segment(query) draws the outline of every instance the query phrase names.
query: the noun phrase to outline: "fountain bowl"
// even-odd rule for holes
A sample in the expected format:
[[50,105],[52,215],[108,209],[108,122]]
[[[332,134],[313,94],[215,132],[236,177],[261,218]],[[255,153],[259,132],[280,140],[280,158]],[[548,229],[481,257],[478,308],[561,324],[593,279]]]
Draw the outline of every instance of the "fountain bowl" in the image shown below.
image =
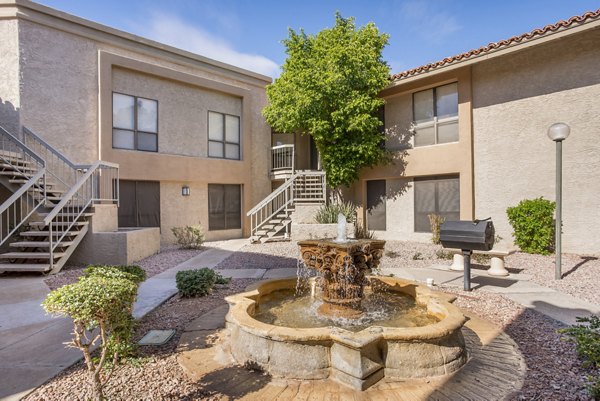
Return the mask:
[[410,281],[391,277],[371,276],[369,280],[372,288],[379,288],[389,292],[406,294],[414,298],[416,303],[425,306],[428,313],[440,320],[435,323],[419,327],[394,327],[372,326],[358,332],[354,332],[338,327],[299,328],[276,326],[256,320],[253,316],[262,298],[276,291],[294,289],[297,283],[297,278],[271,280],[260,283],[255,290],[233,295],[226,298],[230,308],[226,317],[226,326],[229,333],[229,346],[231,354],[238,363],[258,366],[275,377],[294,379],[332,379],[355,389],[363,390],[385,377],[394,380],[445,375],[457,371],[468,359],[461,328],[467,320],[460,310],[451,303],[456,297],[434,291]]

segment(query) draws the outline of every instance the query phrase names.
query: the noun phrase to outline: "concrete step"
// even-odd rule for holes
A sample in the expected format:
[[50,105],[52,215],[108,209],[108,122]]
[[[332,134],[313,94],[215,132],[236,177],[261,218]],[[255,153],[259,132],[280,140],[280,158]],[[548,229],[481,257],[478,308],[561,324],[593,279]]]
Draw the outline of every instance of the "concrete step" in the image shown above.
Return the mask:
[[[89,224],[89,222],[85,221],[78,221],[73,223],[70,221],[55,221],[51,223],[53,227],[58,226],[68,226],[72,224],[78,227],[85,226]],[[31,227],[44,227],[47,225],[42,221],[34,221],[27,224]]]
[[[60,217],[74,217],[78,215],[77,213],[60,213],[56,215]],[[90,212],[83,212],[80,217],[90,217],[94,215],[94,213]],[[38,214],[42,217],[44,217],[50,214],[49,213],[46,212]]]
[[46,272],[50,270],[50,264],[21,264],[13,263],[15,264],[9,263],[11,264],[0,264],[0,272],[9,271],[23,271],[42,272]]
[[[49,235],[49,231],[31,230],[33,231],[26,231],[19,233],[20,236],[25,237],[48,237]],[[66,233],[66,236],[77,236],[79,233],[79,231],[75,231],[71,230],[67,232]],[[63,231],[58,232],[54,231],[52,232],[53,236],[62,236],[65,232]]]
[[[50,242],[46,241],[20,241],[18,242],[14,242],[8,245],[11,247],[18,248],[47,248],[50,246]],[[62,247],[67,247],[73,244],[73,241],[61,241],[61,243],[57,246]]]
[[[7,252],[9,253],[0,254],[0,259],[46,259],[50,258],[50,252]],[[56,259],[60,258],[66,254],[63,252],[53,252],[53,258]]]

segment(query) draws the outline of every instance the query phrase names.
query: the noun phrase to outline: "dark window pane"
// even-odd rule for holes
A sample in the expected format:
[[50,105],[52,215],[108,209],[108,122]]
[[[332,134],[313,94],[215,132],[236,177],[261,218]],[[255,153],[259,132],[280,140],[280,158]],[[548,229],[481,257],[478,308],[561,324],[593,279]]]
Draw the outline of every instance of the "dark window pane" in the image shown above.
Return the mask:
[[226,214],[225,218],[226,222],[226,229],[237,229],[241,228],[241,187],[238,185],[225,185],[225,206]]
[[241,228],[241,185],[235,185],[209,184],[209,230],[236,229]]
[[209,230],[220,230],[225,228],[225,218],[224,189],[224,185],[209,184],[208,187],[209,226]]
[[128,181],[120,180],[119,185],[119,196],[118,219],[118,223],[119,227],[137,227],[136,199],[135,190],[135,181]]
[[386,230],[386,180],[372,180],[367,182],[367,228],[370,230]]
[[157,152],[157,134],[153,134],[138,132],[138,150],[151,151]]
[[118,222],[120,227],[160,227],[160,183],[152,181],[139,181],[119,180],[119,194],[120,204],[118,210]]
[[414,206],[415,214],[415,232],[431,232],[431,228],[428,215],[432,214],[436,214],[446,218],[448,220],[458,220],[460,217],[460,197],[459,178],[453,177],[449,178],[417,179],[414,182],[415,202]]

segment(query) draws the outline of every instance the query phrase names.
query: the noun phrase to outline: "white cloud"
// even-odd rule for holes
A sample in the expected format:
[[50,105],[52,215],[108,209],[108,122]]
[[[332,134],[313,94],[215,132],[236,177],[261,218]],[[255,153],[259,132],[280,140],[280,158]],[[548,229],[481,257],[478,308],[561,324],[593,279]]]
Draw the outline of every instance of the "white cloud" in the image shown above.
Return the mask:
[[413,0],[402,3],[400,7],[400,12],[408,21],[414,31],[426,40],[432,43],[437,44],[443,43],[445,38],[449,35],[462,29],[455,16],[449,14],[445,12],[436,10],[433,7],[434,2],[427,2],[423,0]]
[[272,77],[279,76],[279,66],[272,60],[261,55],[245,53],[235,50],[231,43],[197,26],[191,25],[176,16],[155,12],[150,15],[149,21],[141,29],[142,35],[156,41],[163,43],[223,62]]

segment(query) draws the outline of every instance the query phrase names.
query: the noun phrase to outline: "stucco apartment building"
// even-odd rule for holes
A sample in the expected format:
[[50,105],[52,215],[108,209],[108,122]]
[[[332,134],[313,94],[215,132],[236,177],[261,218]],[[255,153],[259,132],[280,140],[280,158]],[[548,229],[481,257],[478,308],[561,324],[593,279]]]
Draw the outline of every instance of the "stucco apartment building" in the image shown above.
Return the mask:
[[98,159],[118,164],[120,185],[118,227],[154,226],[159,228],[162,242],[173,242],[171,227],[201,223],[209,240],[249,236],[248,210],[271,191],[271,182],[268,174],[271,133],[260,113],[266,102],[265,86],[271,82],[271,78],[98,24],[25,0],[0,0],[0,124],[14,135],[21,135],[21,127],[26,127],[74,163],[91,163]]
[[549,126],[557,122],[568,123],[572,134],[563,142],[563,250],[567,252],[600,253],[600,54],[600,9],[465,53],[394,75],[391,84],[380,94],[386,100],[385,123],[388,137],[387,148],[395,152],[395,163],[363,171],[359,181],[348,192],[348,196],[364,206],[362,214],[368,225],[380,238],[430,241],[428,214],[435,213],[451,219],[479,219],[491,217],[504,246],[512,246],[511,228],[507,219],[506,208],[517,204],[520,200],[540,197],[555,200],[555,144],[546,136]]

